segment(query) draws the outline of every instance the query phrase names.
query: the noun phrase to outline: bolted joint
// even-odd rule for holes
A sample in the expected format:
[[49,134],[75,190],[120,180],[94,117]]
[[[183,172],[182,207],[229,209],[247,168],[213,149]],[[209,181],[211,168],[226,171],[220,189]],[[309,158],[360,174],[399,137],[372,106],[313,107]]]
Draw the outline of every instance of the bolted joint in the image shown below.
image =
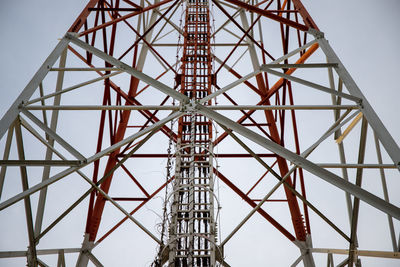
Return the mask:
[[198,100],[191,99],[188,103],[184,104],[182,104],[180,110],[181,112],[190,113],[197,111],[197,105],[199,104]]
[[361,99],[357,100],[357,105],[361,108],[359,109],[363,109],[364,108],[363,103],[363,99],[359,98]]
[[185,113],[186,113],[187,109],[187,104],[181,102],[179,106],[179,111]]
[[74,37],[78,38],[79,37],[79,33],[75,32],[67,32],[64,36],[64,38],[69,40],[73,39],[70,37]]
[[26,101],[20,101],[22,102],[18,105],[18,109],[21,109],[25,107],[26,103]]
[[316,39],[320,39],[324,38],[324,33],[316,29],[312,28],[311,27],[308,31],[309,34],[313,35]]

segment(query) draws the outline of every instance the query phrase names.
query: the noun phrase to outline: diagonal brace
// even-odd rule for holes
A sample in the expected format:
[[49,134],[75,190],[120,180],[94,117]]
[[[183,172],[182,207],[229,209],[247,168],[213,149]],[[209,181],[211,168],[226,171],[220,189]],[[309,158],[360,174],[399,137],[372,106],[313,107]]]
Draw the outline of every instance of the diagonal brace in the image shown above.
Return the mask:
[[89,52],[90,52],[109,63],[122,70],[133,76],[138,79],[150,85],[164,93],[174,98],[175,99],[185,103],[189,103],[189,98],[186,96],[178,92],[172,88],[145,74],[139,71],[120,61],[113,57],[90,45],[77,38],[74,34],[70,33],[65,34],[65,38],[69,40],[73,43]]
[[400,208],[391,204],[361,188],[324,169],[296,154],[258,134],[233,121],[226,117],[204,106],[198,104],[196,107],[198,112],[222,124],[243,136],[249,139],[263,147],[273,152],[290,161],[294,164],[306,170],[329,183],[349,193],[382,211],[400,220]]

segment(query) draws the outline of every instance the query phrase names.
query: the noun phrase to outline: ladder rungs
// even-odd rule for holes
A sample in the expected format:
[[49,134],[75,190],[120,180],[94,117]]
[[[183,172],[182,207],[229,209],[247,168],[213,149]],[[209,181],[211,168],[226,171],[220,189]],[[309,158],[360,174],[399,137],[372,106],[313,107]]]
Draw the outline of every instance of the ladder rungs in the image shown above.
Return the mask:
[[[192,205],[211,205],[211,203],[195,203]],[[180,206],[183,205],[191,205],[191,203],[183,203],[179,204]]]
[[[191,255],[192,258],[209,258],[212,256],[210,255]],[[189,256],[185,255],[177,255],[174,257],[179,258],[186,258]]]
[[177,210],[177,212],[186,213],[192,212],[194,213],[207,212],[211,212],[209,209],[207,210],[191,210],[193,211],[187,210]]
[[[196,217],[193,219],[200,220],[206,220],[210,221],[213,219],[210,217]],[[177,218],[178,221],[186,221],[190,220],[189,218],[181,217]]]

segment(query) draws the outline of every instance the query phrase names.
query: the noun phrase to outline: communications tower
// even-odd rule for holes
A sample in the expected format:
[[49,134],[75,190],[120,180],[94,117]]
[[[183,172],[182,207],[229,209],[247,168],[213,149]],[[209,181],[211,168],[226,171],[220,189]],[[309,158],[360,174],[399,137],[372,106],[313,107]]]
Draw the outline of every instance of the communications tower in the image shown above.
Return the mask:
[[400,149],[342,63],[300,0],[241,1],[237,0],[90,0],[0,122],[1,158],[0,163],[0,231],[7,242],[0,254],[0,265],[17,266],[24,262],[29,266],[202,266],[366,266],[377,263],[395,267],[400,261],[400,202],[399,193]]

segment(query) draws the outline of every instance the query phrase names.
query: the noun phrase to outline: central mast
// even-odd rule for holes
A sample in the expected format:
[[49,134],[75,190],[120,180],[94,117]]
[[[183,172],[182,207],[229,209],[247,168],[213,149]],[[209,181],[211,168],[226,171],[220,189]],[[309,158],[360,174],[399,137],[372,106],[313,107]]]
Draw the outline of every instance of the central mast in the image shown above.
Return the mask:
[[[212,123],[207,117],[189,111],[186,115],[180,118],[178,127],[178,141],[176,155],[175,178],[173,189],[173,201],[171,209],[171,217],[169,245],[169,266],[215,266],[216,256],[214,210],[212,152]],[[187,96],[194,102],[203,98],[210,94],[214,78],[212,71],[212,61],[210,39],[210,23],[209,4],[208,0],[189,0],[186,7],[183,50],[181,72],[177,80],[180,85],[180,91]]]

